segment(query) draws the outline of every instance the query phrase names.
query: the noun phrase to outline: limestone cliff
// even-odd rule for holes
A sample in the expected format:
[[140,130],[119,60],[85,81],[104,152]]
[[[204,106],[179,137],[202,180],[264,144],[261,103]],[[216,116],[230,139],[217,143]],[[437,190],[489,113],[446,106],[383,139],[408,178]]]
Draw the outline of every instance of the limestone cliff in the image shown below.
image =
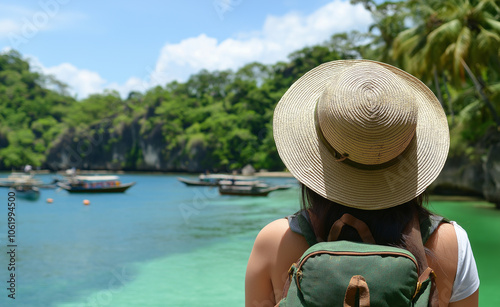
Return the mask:
[[431,187],[431,192],[437,194],[460,195],[477,196],[482,197],[500,207],[500,131],[496,129],[491,129],[477,144],[474,151],[475,155],[471,156],[466,154],[456,154],[448,158],[443,170],[438,178]]
[[49,169],[58,170],[72,168],[91,170],[161,171],[203,172],[208,166],[200,163],[203,159],[204,150],[197,150],[196,146],[192,147],[190,153],[184,153],[184,148],[175,148],[167,152],[166,147],[167,145],[161,131],[161,125],[154,127],[147,133],[141,132],[141,128],[137,121],[131,124],[111,129],[103,124],[93,127],[91,131],[79,132],[70,129],[55,141],[48,154],[46,165]]

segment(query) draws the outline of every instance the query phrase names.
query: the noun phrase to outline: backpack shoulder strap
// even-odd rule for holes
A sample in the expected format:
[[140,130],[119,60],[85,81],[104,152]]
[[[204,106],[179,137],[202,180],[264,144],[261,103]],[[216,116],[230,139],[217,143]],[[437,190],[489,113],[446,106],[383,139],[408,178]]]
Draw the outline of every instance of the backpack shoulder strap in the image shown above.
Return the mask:
[[[432,269],[428,265],[424,245],[424,235],[421,229],[422,220],[421,220],[416,211],[415,210],[413,217],[404,229],[406,247],[415,257],[418,263],[419,277],[419,285],[427,278],[431,278],[431,287],[429,301],[429,306],[438,306],[438,293],[434,279],[435,275]],[[429,218],[424,224],[428,230],[425,233],[425,241],[432,233],[443,219],[438,219],[434,222]],[[432,230],[432,227],[435,223],[437,225]],[[439,220],[439,222],[435,222]]]
[[294,232],[303,236],[304,236],[308,244],[311,246],[318,243],[316,236],[310,222],[310,218],[307,210],[301,210],[292,215],[286,217],[288,220],[290,229]]
[[434,231],[436,230],[441,223],[449,223],[449,221],[443,217],[438,215],[432,214],[430,215],[419,219],[420,225],[420,230],[423,244],[425,244]]
[[314,244],[318,243],[316,236],[309,222],[304,215],[300,214],[298,214],[296,218],[297,218],[298,226],[300,227],[301,233],[305,238],[310,247],[314,245]]
[[370,230],[366,224],[362,221],[347,213],[345,213],[342,217],[333,224],[331,228],[328,236],[327,241],[336,241],[341,233],[343,226],[347,225],[353,228],[357,231],[363,242],[372,244],[376,244],[376,242],[372,235]]
[[[311,246],[318,243],[314,232],[309,221],[307,211],[303,210],[304,211],[299,211],[294,214],[287,217],[291,230],[305,237],[307,243]],[[443,217],[435,214],[430,215],[425,217],[421,217],[419,220],[420,231],[423,244],[425,244],[429,238],[441,223],[449,223],[449,221]]]

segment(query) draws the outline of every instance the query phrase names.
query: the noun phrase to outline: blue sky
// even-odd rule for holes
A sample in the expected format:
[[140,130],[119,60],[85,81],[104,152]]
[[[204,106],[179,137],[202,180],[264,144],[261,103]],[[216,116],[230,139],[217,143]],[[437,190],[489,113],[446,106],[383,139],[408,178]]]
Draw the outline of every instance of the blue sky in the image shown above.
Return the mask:
[[144,91],[154,85],[163,85],[173,80],[184,81],[192,74],[202,69],[214,70],[229,69],[235,70],[247,63],[254,61],[268,64],[283,60],[292,51],[327,40],[332,34],[354,29],[366,31],[371,21],[371,15],[360,6],[351,6],[348,0],[313,0],[309,1],[289,0],[266,1],[260,0],[193,0],[175,1],[143,0],[115,1],[49,0],[25,1],[3,0],[0,5],[0,50],[16,49],[38,69],[44,73],[53,75],[70,86],[71,93],[80,98],[109,89],[117,90],[125,97],[131,90]]

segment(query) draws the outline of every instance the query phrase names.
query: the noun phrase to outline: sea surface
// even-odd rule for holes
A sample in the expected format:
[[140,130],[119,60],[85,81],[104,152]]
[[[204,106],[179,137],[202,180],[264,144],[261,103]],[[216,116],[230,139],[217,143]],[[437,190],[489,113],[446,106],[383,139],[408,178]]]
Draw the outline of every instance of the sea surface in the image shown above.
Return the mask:
[[[36,201],[16,199],[15,268],[15,299],[9,298],[9,263],[11,259],[7,245],[8,188],[0,188],[0,243],[0,306],[80,307],[109,306],[244,306],[244,279],[246,264],[256,235],[263,226],[275,219],[291,214],[299,209],[299,190],[295,180],[288,178],[267,178],[263,180],[273,184],[292,184],[294,188],[284,191],[276,191],[265,197],[220,196],[215,188],[203,187],[187,187],[178,181],[175,175],[121,174],[122,182],[136,181],[136,185],[123,194],[73,194],[57,189],[42,189],[40,199]],[[480,306],[500,306],[500,298],[498,294],[500,270],[500,211],[484,201],[464,200],[431,200],[430,208],[461,224],[468,232],[478,265],[481,280],[480,293]],[[44,182],[51,182],[53,175],[39,175]],[[90,200],[90,205],[84,205],[83,200]],[[52,197],[53,203],[46,202]],[[8,177],[4,172],[0,177]]]

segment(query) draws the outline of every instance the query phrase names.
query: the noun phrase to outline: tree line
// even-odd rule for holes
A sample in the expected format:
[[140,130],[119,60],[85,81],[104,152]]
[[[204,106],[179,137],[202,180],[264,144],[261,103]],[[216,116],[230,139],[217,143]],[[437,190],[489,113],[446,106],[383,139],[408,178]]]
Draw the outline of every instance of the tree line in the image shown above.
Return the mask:
[[[289,86],[307,71],[320,64],[331,60],[363,58],[385,62],[401,68],[418,77],[429,86],[440,100],[448,116],[452,140],[451,155],[465,154],[479,157],[474,145],[487,131],[498,130],[500,103],[500,11],[496,1],[449,0],[445,1],[406,1],[377,3],[370,0],[352,0],[351,3],[360,3],[371,12],[374,22],[367,33],[353,32],[335,34],[327,41],[295,51],[288,56],[288,60],[270,65],[250,63],[237,70],[211,71],[203,70],[193,75],[185,82],[173,82],[141,92],[131,92],[123,99],[116,91],[107,91],[77,100],[68,93],[67,86],[61,81],[34,71],[18,52],[12,50],[0,55],[0,168],[8,169],[30,164],[36,167],[45,167],[47,160],[47,154],[56,142],[70,135],[74,140],[83,135],[105,133],[119,137],[121,131],[131,125],[138,125],[141,136],[158,132],[164,145],[162,153],[167,159],[174,153],[200,159],[196,152],[203,151],[201,163],[213,169],[226,170],[238,169],[249,163],[258,169],[280,170],[284,167],[277,154],[272,135],[272,116],[274,107]],[[126,166],[131,169],[143,158],[141,153],[131,147]]]

